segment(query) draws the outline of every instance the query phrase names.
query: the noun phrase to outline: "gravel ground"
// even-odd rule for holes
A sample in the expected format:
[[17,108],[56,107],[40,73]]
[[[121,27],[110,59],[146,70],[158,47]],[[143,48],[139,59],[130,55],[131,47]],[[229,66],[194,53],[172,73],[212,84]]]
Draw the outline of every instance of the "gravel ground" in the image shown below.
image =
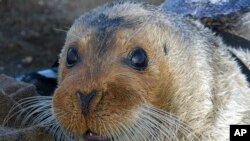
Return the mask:
[[[0,0],[0,74],[4,73],[11,76],[16,76],[21,74],[43,69],[50,67],[56,60],[62,46],[64,45],[65,33],[75,19],[85,12],[110,0]],[[148,0],[147,3],[158,4],[164,0]]]

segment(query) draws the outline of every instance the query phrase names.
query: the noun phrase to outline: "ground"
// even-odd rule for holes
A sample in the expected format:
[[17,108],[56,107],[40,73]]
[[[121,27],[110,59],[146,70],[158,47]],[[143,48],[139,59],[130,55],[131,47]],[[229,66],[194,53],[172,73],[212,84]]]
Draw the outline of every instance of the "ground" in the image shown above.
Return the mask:
[[[64,43],[66,32],[74,20],[74,19],[78,17],[83,13],[110,0],[24,0],[20,1],[12,0],[0,0],[0,74],[4,73],[11,76],[17,76],[21,74],[35,71],[47,68],[54,64],[61,49]],[[164,0],[148,0],[147,3],[158,4]]]

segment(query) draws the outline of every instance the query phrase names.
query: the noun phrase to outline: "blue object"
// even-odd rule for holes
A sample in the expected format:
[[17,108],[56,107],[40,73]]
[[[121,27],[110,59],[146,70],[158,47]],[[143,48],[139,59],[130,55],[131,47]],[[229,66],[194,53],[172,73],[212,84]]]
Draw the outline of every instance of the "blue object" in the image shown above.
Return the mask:
[[250,0],[221,0],[217,2],[212,3],[211,0],[166,0],[165,2],[161,4],[161,8],[169,12],[171,12],[184,15],[191,15],[198,18],[207,17],[215,17],[221,15],[225,15],[240,11],[244,9],[246,9],[250,7]]

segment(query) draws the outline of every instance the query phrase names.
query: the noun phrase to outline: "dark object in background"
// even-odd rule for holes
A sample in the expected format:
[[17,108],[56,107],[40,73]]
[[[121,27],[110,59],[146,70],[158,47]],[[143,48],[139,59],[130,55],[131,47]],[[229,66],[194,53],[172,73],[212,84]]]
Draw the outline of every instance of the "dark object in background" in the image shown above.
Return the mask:
[[16,77],[16,80],[22,81],[27,83],[31,83],[31,84],[35,85],[36,89],[38,93],[39,94],[43,96],[52,96],[57,85],[58,65],[59,67],[59,57],[56,62],[50,68],[43,70],[35,72],[28,73],[20,76]]
[[49,96],[53,95],[53,93],[57,85],[57,68],[51,68],[53,69],[48,69],[36,72],[34,72],[27,74],[22,75],[16,78],[18,80],[28,83],[30,83],[36,86],[36,89],[39,94],[43,96]]

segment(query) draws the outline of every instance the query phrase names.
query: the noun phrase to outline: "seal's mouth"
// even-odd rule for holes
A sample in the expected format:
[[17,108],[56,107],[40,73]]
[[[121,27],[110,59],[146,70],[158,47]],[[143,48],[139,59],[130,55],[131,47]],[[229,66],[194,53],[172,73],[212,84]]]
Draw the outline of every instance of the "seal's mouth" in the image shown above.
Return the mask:
[[98,135],[90,131],[87,131],[84,135],[84,137],[85,141],[108,141],[110,140],[106,137]]

